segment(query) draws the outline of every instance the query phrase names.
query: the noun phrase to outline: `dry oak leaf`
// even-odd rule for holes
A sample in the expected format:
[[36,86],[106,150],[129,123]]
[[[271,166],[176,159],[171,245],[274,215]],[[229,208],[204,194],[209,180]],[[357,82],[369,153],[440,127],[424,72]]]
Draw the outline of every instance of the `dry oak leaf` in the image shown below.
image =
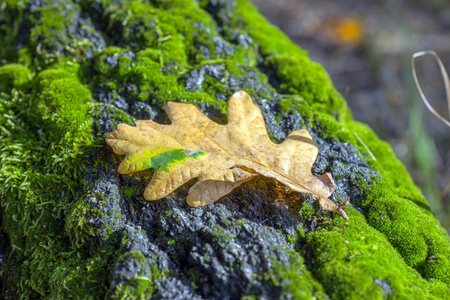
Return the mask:
[[343,209],[348,202],[338,205],[328,198],[336,188],[330,173],[326,173],[319,177],[312,175],[311,168],[319,151],[307,130],[303,129],[292,132],[281,144],[274,144],[268,137],[263,117],[259,109],[245,91],[238,91],[231,97],[228,108],[228,124],[220,125],[210,120],[192,104],[168,102],[165,109],[172,123],[168,125],[162,125],[149,120],[138,120],[135,127],[119,123],[118,129],[108,134],[106,140],[116,154],[127,155],[118,168],[119,174],[126,174],[152,168],[156,170],[144,193],[144,199],[149,200],[157,200],[163,198],[188,181],[198,177],[198,181],[190,188],[186,203],[194,208],[212,203],[227,194],[240,185],[256,176],[261,175],[275,179],[295,191],[312,195],[320,204],[323,209],[329,211],[339,211],[344,218],[348,219]]

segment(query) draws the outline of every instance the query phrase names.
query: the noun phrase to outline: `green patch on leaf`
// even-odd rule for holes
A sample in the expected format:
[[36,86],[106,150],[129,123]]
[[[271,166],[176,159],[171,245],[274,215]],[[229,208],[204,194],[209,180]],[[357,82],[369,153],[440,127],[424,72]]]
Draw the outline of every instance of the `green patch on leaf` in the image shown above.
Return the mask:
[[168,172],[172,166],[177,164],[186,162],[190,158],[196,160],[207,154],[202,151],[198,151],[186,149],[173,149],[168,151],[167,151],[160,154],[151,158],[149,167],[153,168],[156,170],[162,170]]

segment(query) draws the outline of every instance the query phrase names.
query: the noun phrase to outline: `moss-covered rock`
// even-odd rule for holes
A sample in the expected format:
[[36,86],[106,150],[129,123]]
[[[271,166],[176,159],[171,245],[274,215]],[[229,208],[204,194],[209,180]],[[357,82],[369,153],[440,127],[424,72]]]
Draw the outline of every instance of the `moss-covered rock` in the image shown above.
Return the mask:
[[[353,120],[344,99],[336,92],[325,71],[277,29],[268,23],[247,0],[215,1],[176,0],[132,1],[122,0],[4,1],[0,3],[0,46],[0,76],[0,295],[5,299],[75,298],[234,299],[238,298],[329,299],[372,298],[439,299],[450,298],[450,239],[430,211],[426,201],[388,144],[379,140],[370,128]],[[163,200],[147,203],[141,195],[152,174],[150,170],[131,175],[118,175],[117,168],[120,159],[104,142],[104,136],[122,122],[132,124],[137,119],[151,119],[161,123],[168,122],[163,109],[167,101],[193,103],[215,122],[226,123],[227,99],[237,90],[247,90],[262,111],[272,140],[280,143],[293,129],[308,128],[319,147],[319,155],[312,169],[315,174],[332,173],[338,187],[332,198],[338,203],[350,197],[349,222],[338,215],[324,211],[308,196],[287,191],[275,181],[257,177],[214,204],[199,208],[190,208],[184,202],[190,182]]]

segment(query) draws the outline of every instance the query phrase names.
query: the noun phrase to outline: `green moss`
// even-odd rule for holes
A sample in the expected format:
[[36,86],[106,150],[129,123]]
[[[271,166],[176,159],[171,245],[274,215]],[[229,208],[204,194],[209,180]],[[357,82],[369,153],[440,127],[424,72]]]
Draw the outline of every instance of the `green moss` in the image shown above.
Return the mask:
[[287,238],[287,241],[292,244],[296,244],[298,240],[297,235],[295,234],[291,234],[293,235],[289,235]]
[[256,300],[260,298],[256,296],[249,296],[245,295],[247,296],[243,296],[242,295],[241,300]]
[[13,88],[21,89],[25,89],[28,84],[32,78],[32,73],[29,69],[22,65],[18,64],[8,64],[10,65],[5,65],[0,68],[0,90],[5,91],[9,91]]
[[428,207],[424,208],[411,201],[406,201],[388,190],[381,182],[369,194],[367,200],[367,222],[376,229],[385,234],[392,245],[399,251],[406,263],[414,268],[427,279],[432,280],[438,279],[448,284],[450,283],[450,247],[448,239],[443,228],[436,225],[436,219],[429,212]]
[[2,45],[0,48],[0,66],[6,64],[10,63],[15,61],[17,57],[18,39],[20,31],[20,27],[25,17],[24,9],[29,1],[24,0],[24,1],[7,0],[2,2],[0,18],[0,45]]
[[[236,63],[246,63],[246,58],[250,55],[254,55],[254,49],[239,46],[237,50],[230,54],[217,52],[212,37],[219,37],[211,17],[190,1],[178,1],[167,6],[161,3],[156,5],[167,9],[155,9],[152,4],[125,1],[121,7],[110,5],[108,1],[104,1],[103,4],[111,14],[111,24],[117,24],[118,20],[122,24],[126,24],[125,28],[132,28],[133,36],[123,32],[124,45],[125,49],[107,47],[96,61],[95,69],[100,75],[99,81],[114,79],[114,84],[108,85],[119,90],[125,83],[134,82],[139,88],[136,96],[142,101],[150,101],[154,104],[162,106],[168,101],[180,101],[194,103],[202,102],[219,107],[223,113],[226,109],[226,103],[218,101],[211,96],[219,92],[223,85],[216,85],[216,89],[206,88],[201,92],[186,92],[184,84],[179,79],[194,66],[200,66],[219,59],[221,63],[225,62],[224,58],[229,57],[230,65],[228,69],[236,68]],[[136,54],[136,60],[132,62],[120,59],[120,54],[142,47],[146,48]],[[106,57],[112,55],[119,57],[119,66],[112,66],[105,63]],[[199,55],[198,44],[208,49],[208,57]],[[134,24],[140,24],[139,28],[145,35],[136,34],[136,28]],[[210,82],[206,81],[205,85],[215,85],[214,81]],[[121,9],[126,10],[127,14],[118,13]]]
[[92,108],[88,105],[91,99],[90,91],[76,80],[68,78],[62,79],[52,80],[50,84],[35,99],[37,100],[33,106],[35,120],[44,125],[44,128],[48,127],[49,134],[57,135],[53,138],[58,139],[72,131],[69,129],[82,127],[89,132],[90,126],[85,122],[92,122],[88,116],[88,111]]
[[26,61],[31,61],[35,69],[39,71],[60,62],[65,59],[65,55],[70,56],[73,61],[81,59],[93,50],[95,41],[91,42],[89,39],[80,37],[83,34],[94,38],[95,29],[89,24],[80,19],[81,8],[77,3],[61,0],[44,0],[39,5],[35,5],[32,13],[28,12],[24,17],[24,21],[28,24],[29,34],[25,37],[27,38],[25,52],[20,53],[19,58]]
[[70,218],[66,219],[74,200],[82,190],[86,156],[90,148],[92,137],[92,122],[89,115],[91,94],[77,79],[77,75],[67,71],[65,67],[40,73],[32,82],[33,88],[29,93],[25,85],[19,85],[9,93],[0,95],[0,114],[10,116],[5,122],[0,122],[3,129],[0,134],[3,149],[0,155],[0,192],[4,206],[3,227],[10,240],[11,250],[17,259],[5,261],[4,266],[10,274],[19,274],[14,283],[18,293],[25,298],[34,298],[52,295],[57,298],[68,298],[75,291],[81,295],[87,295],[105,292],[106,270],[104,266],[110,263],[111,253],[117,251],[108,243],[91,257],[84,247],[76,253],[70,247],[80,245],[85,241],[82,233],[90,234],[91,229],[87,229],[85,224],[77,224],[76,230],[67,225],[67,231],[71,232],[80,229],[70,243],[63,224],[77,218],[77,213],[72,213]]
[[161,46],[160,52],[162,56],[160,58],[164,65],[175,64],[177,68],[182,68],[188,66],[187,61],[188,59],[186,53],[186,46],[184,40],[184,36],[179,33],[174,33],[162,38],[165,39]]
[[[129,58],[121,55],[121,53],[126,53],[125,50],[115,47],[110,47],[99,53],[94,65],[95,76],[94,81],[104,82],[108,84],[111,82],[115,83],[108,86],[115,90],[120,90],[131,82],[137,85],[139,89],[134,91],[137,98],[142,101],[149,102],[162,107],[169,101],[177,101],[193,103],[200,102],[208,103],[218,107],[225,112],[226,103],[218,101],[208,94],[204,92],[186,92],[183,84],[175,77],[169,73],[165,74],[160,71],[161,67],[155,52],[151,50],[144,50],[137,53],[135,62],[131,62]],[[106,62],[107,57],[118,56],[118,66],[112,66]]]
[[263,275],[264,279],[271,281],[272,284],[281,288],[281,297],[291,297],[294,299],[328,299],[327,295],[324,292],[322,285],[317,281],[313,277],[305,267],[303,258],[296,251],[283,249],[283,250],[289,257],[289,265],[281,265],[275,258],[272,262],[273,266],[269,272]]
[[[426,201],[420,191],[413,183],[404,166],[396,159],[393,151],[387,143],[379,141],[374,133],[365,125],[353,121],[348,123],[353,130],[353,135],[337,127],[335,121],[322,117],[321,121],[323,126],[329,130],[336,129],[335,136],[345,141],[351,141],[362,153],[366,153],[369,165],[381,175],[384,180],[372,188],[366,187],[366,197],[360,205],[366,212],[367,223],[386,235],[391,243],[399,252],[407,263],[418,271],[425,279],[438,279],[448,284],[450,273],[448,259],[450,252],[449,238],[432,214]],[[440,258],[434,260],[435,256]],[[375,159],[371,158],[372,154]]]
[[[67,41],[67,37],[64,35],[65,31],[63,29],[65,22],[70,21],[71,18],[66,18],[65,14],[63,9],[56,5],[43,8],[38,8],[38,12],[41,14],[39,20],[36,20],[36,25],[32,29],[30,34],[30,38],[35,41],[32,43],[37,46],[37,41],[43,40],[43,44],[48,45],[50,49],[56,47],[58,44],[58,40],[65,42]],[[50,1],[47,1],[48,4],[51,4]]]
[[200,279],[195,268],[190,268],[187,274],[188,278],[190,279],[191,287],[192,285],[193,289],[197,289],[199,288],[201,284]]
[[71,245],[77,248],[85,246],[89,239],[97,235],[99,230],[89,225],[88,220],[91,218],[100,217],[104,217],[104,214],[101,210],[93,208],[87,204],[85,198],[80,198],[77,202],[73,203],[71,209],[66,218],[65,229],[66,232],[71,241]]
[[125,197],[130,198],[135,194],[135,190],[129,187],[126,186],[122,188],[122,192]]
[[314,216],[315,214],[314,208],[312,206],[305,202],[303,202],[299,211],[299,215],[305,220],[309,219],[309,218]]
[[[392,296],[410,299],[424,299],[429,298],[438,299],[438,295],[450,296],[448,289],[442,284],[438,284],[438,292],[412,268],[407,265],[400,254],[394,249],[385,236],[367,224],[364,217],[350,207],[347,212],[352,222],[346,222],[339,218],[334,219],[327,225],[331,230],[321,230],[308,233],[306,239],[310,253],[304,253],[306,257],[306,262],[316,278],[323,283],[325,291],[331,298],[342,299],[358,299],[362,298],[381,299]],[[387,283],[389,288],[382,289],[379,283]]]
[[239,226],[241,226],[245,224],[246,222],[243,220],[240,220],[236,221],[236,224]]
[[114,299],[149,299],[156,289],[155,282],[159,280],[162,275],[154,264],[145,257],[140,251],[133,250],[124,254],[118,258],[117,263],[131,264],[133,269],[136,269],[136,264],[138,265],[138,269],[132,278],[123,283],[120,283],[114,290],[109,292],[109,298]]
[[[399,196],[409,198],[414,197],[425,204],[426,202],[418,189],[413,183],[405,168],[396,158],[392,150],[388,144],[380,141],[374,133],[367,125],[351,120],[351,114],[344,100],[334,89],[328,76],[321,66],[310,61],[305,52],[292,42],[277,28],[267,23],[252,5],[247,0],[238,0],[239,4],[236,9],[236,18],[241,19],[246,26],[250,36],[260,44],[261,54],[265,56],[264,64],[268,67],[276,69],[276,75],[283,84],[276,90],[289,95],[300,95],[303,102],[309,106],[308,110],[313,111],[315,116],[310,116],[305,108],[296,107],[303,115],[308,114],[308,120],[323,129],[324,137],[333,137],[353,144],[363,153],[367,153],[367,149],[358,140],[356,134],[370,150],[377,160],[369,160],[370,166],[382,175],[399,192]],[[281,101],[282,108],[287,111],[291,99]]]

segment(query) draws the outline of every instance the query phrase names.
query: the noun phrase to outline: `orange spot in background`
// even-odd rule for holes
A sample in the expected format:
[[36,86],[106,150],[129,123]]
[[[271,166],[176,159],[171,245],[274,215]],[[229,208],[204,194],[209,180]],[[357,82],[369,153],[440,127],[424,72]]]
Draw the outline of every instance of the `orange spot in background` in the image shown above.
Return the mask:
[[335,25],[332,30],[334,31],[336,42],[343,43],[359,44],[361,42],[363,34],[363,30],[361,22],[357,18],[348,17],[350,18],[345,18],[335,21]]

